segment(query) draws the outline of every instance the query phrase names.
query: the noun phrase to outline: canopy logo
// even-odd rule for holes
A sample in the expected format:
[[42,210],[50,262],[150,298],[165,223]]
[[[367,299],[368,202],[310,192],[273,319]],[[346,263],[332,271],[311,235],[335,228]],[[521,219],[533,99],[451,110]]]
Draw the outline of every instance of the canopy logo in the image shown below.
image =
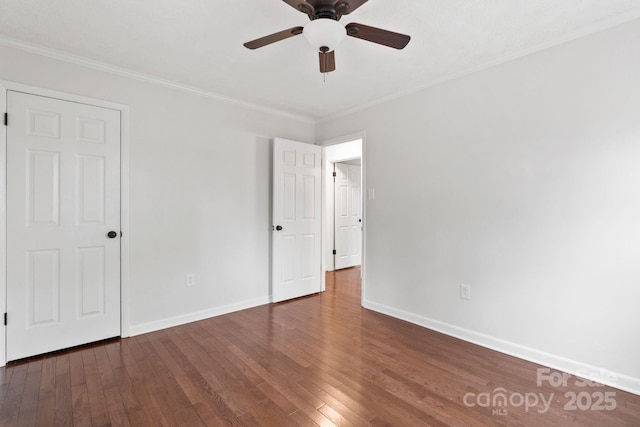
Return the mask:
[[[549,409],[554,396],[554,392],[547,396],[542,393],[527,392],[527,393],[509,392],[502,387],[498,387],[491,392],[477,393],[469,393],[465,394],[463,401],[466,406],[471,407],[477,406],[492,409],[492,415],[508,415],[508,407],[520,407],[524,406],[526,412],[528,412],[533,408],[537,408],[538,413],[546,413]],[[538,406],[542,403],[542,407]]]
[[[468,407],[477,407],[490,408],[493,415],[503,416],[508,415],[509,408],[515,408],[524,407],[525,412],[535,409],[540,414],[548,412],[556,395],[555,393],[531,392],[510,392],[504,388],[499,387],[490,392],[475,393],[471,392],[464,394],[463,403]],[[563,409],[567,411],[610,411],[616,409],[617,403],[615,399],[616,393],[612,391],[593,391],[586,389],[582,392],[568,391],[563,394],[565,400]],[[574,376],[563,372],[552,371],[548,368],[537,368],[536,384],[538,387],[549,386],[554,388],[572,386],[586,388],[603,387],[601,383]],[[586,377],[597,378],[601,381],[611,383],[616,381],[616,376],[604,371],[598,373],[590,372],[580,372]]]

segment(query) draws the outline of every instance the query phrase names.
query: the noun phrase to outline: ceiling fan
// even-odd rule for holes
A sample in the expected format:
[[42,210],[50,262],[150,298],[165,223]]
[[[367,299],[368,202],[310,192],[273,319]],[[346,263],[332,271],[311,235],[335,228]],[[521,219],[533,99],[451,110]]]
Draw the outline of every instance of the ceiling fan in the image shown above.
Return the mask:
[[349,23],[344,27],[338,23],[342,16],[351,13],[368,1],[366,0],[282,0],[286,3],[308,16],[311,21],[307,25],[294,27],[247,42],[243,45],[250,49],[256,49],[303,33],[313,47],[319,51],[320,73],[326,73],[336,70],[334,50],[346,35],[397,49],[402,49],[410,42],[410,36],[357,23]]

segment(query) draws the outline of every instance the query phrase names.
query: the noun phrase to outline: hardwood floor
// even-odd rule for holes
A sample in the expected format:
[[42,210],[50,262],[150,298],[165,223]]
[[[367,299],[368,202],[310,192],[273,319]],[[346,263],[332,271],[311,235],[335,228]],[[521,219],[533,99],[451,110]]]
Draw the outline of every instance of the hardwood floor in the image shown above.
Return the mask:
[[640,426],[640,397],[607,387],[581,387],[576,377],[569,377],[566,386],[553,387],[548,380],[537,386],[537,365],[471,344],[361,308],[359,270],[355,268],[328,274],[326,293],[274,305],[268,305],[127,339],[119,339],[9,364],[0,370],[0,426],[211,426],[234,425],[258,426],[357,425],[420,426],[561,426]]

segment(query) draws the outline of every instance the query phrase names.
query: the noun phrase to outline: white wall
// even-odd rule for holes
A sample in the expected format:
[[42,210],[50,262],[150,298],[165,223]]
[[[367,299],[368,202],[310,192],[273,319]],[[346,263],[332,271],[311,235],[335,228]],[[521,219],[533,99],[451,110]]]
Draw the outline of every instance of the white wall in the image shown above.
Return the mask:
[[[515,60],[368,109],[320,123],[317,130],[319,141],[362,130],[366,131],[366,187],[375,189],[375,199],[367,202],[366,278],[367,290],[365,306],[566,371],[601,368],[616,372],[618,378],[608,382],[640,394],[640,193],[640,56],[637,43],[640,38],[640,20]],[[471,284],[472,301],[460,300],[459,285]]]
[[[0,45],[0,79],[126,104],[130,106],[130,277],[129,310],[131,333],[135,334],[247,306],[268,302],[270,270],[270,139],[276,136],[313,142],[315,125],[311,122],[243,107],[126,77],[99,71]],[[194,273],[196,286],[186,288],[186,273]]]

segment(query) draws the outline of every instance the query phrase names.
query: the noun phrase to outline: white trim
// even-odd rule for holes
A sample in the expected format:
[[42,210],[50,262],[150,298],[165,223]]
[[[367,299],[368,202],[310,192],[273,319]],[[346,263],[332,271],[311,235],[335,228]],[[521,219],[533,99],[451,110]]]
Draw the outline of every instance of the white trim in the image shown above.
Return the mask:
[[512,356],[590,380],[621,390],[640,395],[640,378],[636,378],[609,370],[606,370],[607,375],[602,375],[603,369],[564,357],[538,350],[505,340],[442,322],[409,312],[368,300],[363,300],[363,307],[378,312],[466,341],[475,344]]
[[320,145],[323,147],[328,147],[334,145],[352,141],[360,139],[364,142],[366,133],[366,131],[359,131],[361,132],[356,132],[346,135],[334,138],[320,142],[318,145]]
[[[0,80],[0,97],[1,113],[7,112],[6,95],[8,90],[21,92],[107,108],[120,111],[121,119],[121,166],[121,230],[123,234],[120,240],[121,250],[121,337],[129,336],[129,308],[130,304],[129,291],[129,278],[130,274],[129,255],[129,154],[130,147],[129,120],[129,106],[102,100],[8,81]],[[0,134],[0,241],[5,242],[0,247],[0,306],[7,310],[6,291],[6,171],[6,137],[7,127]],[[0,366],[6,365],[6,327],[3,327],[0,336]]]
[[4,87],[5,90],[20,92],[59,99],[79,103],[85,104],[122,111],[127,110],[128,112],[129,106],[104,100],[84,96],[35,86],[28,85],[20,83],[3,80],[0,80],[0,87]]
[[308,123],[317,123],[314,118],[307,116],[256,104],[246,101],[225,96],[217,93],[150,75],[96,61],[50,48],[40,46],[2,36],[0,36],[0,45],[16,49],[76,65],[141,81],[178,90],[195,95],[250,109],[256,111],[275,115]]
[[[7,148],[6,140],[7,136],[7,127],[3,125],[3,129],[0,133],[0,243],[0,308],[4,308],[2,314],[7,312],[6,295],[6,260],[7,256],[6,247],[7,238],[6,234],[7,230],[6,200],[6,180]],[[6,366],[6,326],[0,326],[0,366]],[[0,80],[0,112],[2,115],[2,120],[4,120],[4,115],[7,111],[7,89],[4,82]]]
[[266,296],[258,298],[239,302],[201,311],[175,316],[168,318],[129,327],[130,336],[134,336],[156,331],[206,319],[264,305],[270,303],[270,296]]
[[616,17],[602,21],[572,33],[564,37],[515,52],[498,58],[489,62],[483,63],[452,74],[450,74],[419,86],[365,103],[359,104],[358,106],[333,113],[329,115],[318,119],[315,123],[322,124],[352,114],[365,110],[378,105],[411,95],[444,83],[450,81],[524,57],[584,37],[630,22],[640,18],[640,14],[629,14]]
[[120,223],[122,235],[121,240],[121,338],[130,337],[130,264],[129,260],[130,246],[130,226],[129,222],[130,204],[129,186],[130,178],[129,172],[130,138],[130,118],[128,106],[122,106],[121,113],[121,213]]

